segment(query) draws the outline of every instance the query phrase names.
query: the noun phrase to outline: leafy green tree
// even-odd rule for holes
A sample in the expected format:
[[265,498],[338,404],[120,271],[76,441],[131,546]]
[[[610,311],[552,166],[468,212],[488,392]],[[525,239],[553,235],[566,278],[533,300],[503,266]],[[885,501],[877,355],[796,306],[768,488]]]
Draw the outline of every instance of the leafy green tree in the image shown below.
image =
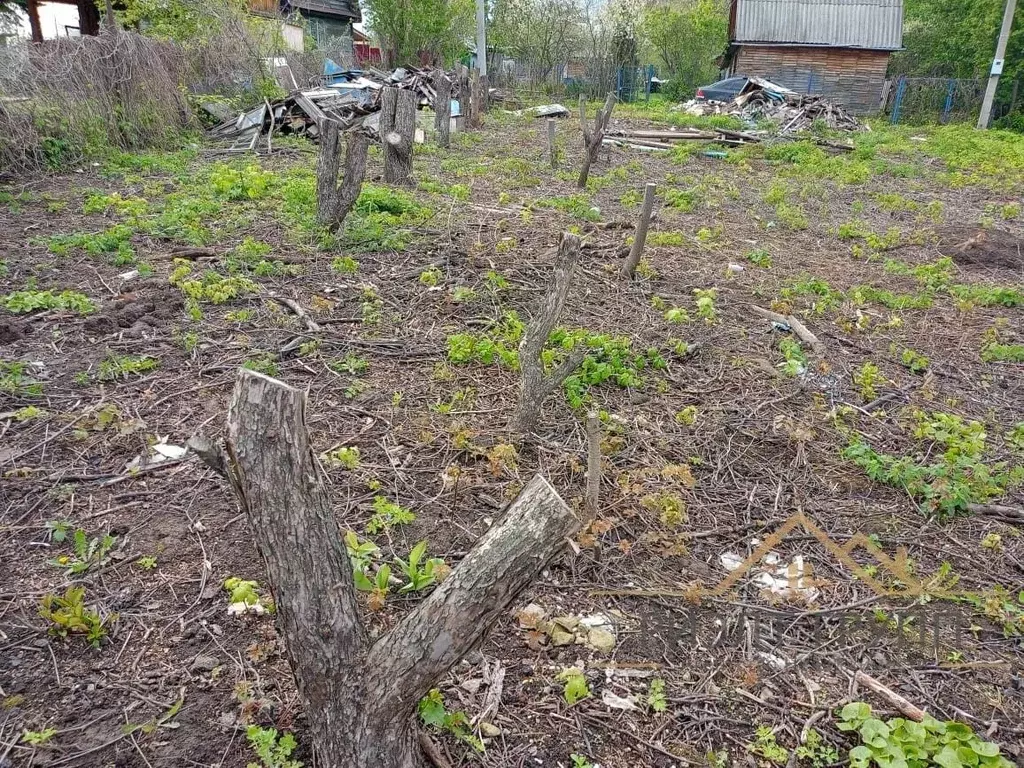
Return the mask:
[[721,0],[697,0],[689,3],[671,2],[650,7],[644,17],[645,35],[661,65],[663,78],[666,74],[671,81],[666,94],[673,98],[683,98],[692,94],[697,87],[716,79],[719,71],[716,59],[725,51],[728,31],[726,8]]
[[427,59],[436,62],[451,62],[465,51],[467,42],[472,39],[475,23],[475,5],[473,0],[364,0],[363,7],[369,17],[369,26],[379,42],[387,65],[418,64]]
[[[905,0],[904,50],[893,55],[890,74],[926,77],[985,78],[988,74],[1001,24],[1005,0]],[[1018,5],[1010,37],[997,101],[1009,101],[1014,82],[1024,76],[1024,6]]]
[[494,0],[488,41],[507,56],[532,67],[534,76],[540,80],[545,79],[557,65],[562,64],[579,51],[581,41],[583,16],[581,7],[577,0]]

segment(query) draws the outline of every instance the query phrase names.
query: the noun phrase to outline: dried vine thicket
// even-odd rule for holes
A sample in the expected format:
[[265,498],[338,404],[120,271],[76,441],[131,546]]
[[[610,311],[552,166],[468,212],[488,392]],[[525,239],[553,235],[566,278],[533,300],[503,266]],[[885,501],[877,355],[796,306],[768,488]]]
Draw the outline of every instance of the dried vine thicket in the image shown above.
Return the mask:
[[185,94],[191,92],[229,94],[266,76],[264,60],[278,43],[269,31],[230,17],[216,20],[216,33],[183,47],[171,41],[158,40],[125,31],[75,38],[60,38],[40,44],[23,43],[0,49],[0,90],[7,98],[0,102],[0,168],[18,172],[66,165],[105,145],[123,149],[168,146],[183,128],[191,126],[195,120]]

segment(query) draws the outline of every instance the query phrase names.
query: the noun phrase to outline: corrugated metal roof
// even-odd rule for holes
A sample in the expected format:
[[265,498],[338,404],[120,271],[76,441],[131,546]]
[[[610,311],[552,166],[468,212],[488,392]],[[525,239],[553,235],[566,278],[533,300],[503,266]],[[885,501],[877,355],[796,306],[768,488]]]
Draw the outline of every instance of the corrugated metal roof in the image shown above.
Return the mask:
[[734,0],[737,4],[734,37],[733,42],[742,43],[762,42],[894,50],[902,47],[903,0]]
[[357,0],[292,0],[293,6],[313,13],[348,19],[359,23],[362,19],[360,6]]

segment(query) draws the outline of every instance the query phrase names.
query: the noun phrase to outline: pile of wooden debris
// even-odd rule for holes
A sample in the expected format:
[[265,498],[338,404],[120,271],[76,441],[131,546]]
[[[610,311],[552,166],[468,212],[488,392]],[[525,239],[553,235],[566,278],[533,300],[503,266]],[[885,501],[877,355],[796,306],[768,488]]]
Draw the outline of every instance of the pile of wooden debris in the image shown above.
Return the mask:
[[750,86],[730,102],[702,101],[693,100],[679,106],[681,110],[693,115],[710,115],[723,114],[736,116],[752,126],[761,121],[768,120],[779,126],[779,133],[797,132],[809,129],[814,121],[820,121],[830,129],[846,131],[866,130],[868,128],[840,105],[822,96],[801,94],[781,88],[776,90],[758,86],[757,81],[752,80]]
[[433,105],[435,91],[430,81],[431,71],[408,68],[400,68],[389,74],[375,70],[347,71],[336,67],[334,71],[325,70],[321,84],[311,88],[293,90],[287,97],[275,102],[266,101],[239,115],[225,114],[222,105],[203,105],[206,110],[223,121],[209,131],[210,137],[225,141],[224,151],[243,152],[257,149],[262,139],[269,150],[274,134],[319,137],[319,125],[326,119],[338,120],[344,130],[359,124],[371,134],[376,133],[380,107],[380,90],[386,86],[412,90],[418,95],[420,105]]

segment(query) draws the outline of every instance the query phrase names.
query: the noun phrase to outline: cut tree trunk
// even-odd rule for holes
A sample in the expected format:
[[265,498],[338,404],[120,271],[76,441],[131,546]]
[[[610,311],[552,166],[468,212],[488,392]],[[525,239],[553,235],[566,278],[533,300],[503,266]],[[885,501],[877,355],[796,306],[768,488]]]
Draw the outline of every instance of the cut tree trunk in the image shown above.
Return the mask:
[[386,87],[382,90],[379,128],[384,152],[384,181],[391,184],[404,185],[411,184],[413,149],[417,103],[417,96],[412,90]]
[[317,223],[333,232],[339,229],[359,197],[366,170],[369,141],[368,136],[360,131],[347,133],[344,175],[339,185],[339,149],[340,127],[336,121],[327,118],[321,125],[321,136],[316,168],[317,180]]
[[27,0],[26,11],[29,19],[32,43],[43,43],[43,36],[39,12],[39,7],[38,0]]
[[597,158],[603,142],[605,132],[608,126],[616,99],[615,94],[609,93],[603,106],[595,116],[593,129],[588,128],[586,119],[585,98],[581,95],[579,103],[580,118],[584,144],[584,156],[579,178],[577,184],[581,189],[586,187],[591,165]]
[[641,213],[630,252],[623,266],[622,274],[630,279],[634,277],[636,269],[642,257],[655,200],[656,184],[648,182],[645,186]]
[[545,375],[542,353],[546,342],[561,314],[570,285],[573,271],[580,257],[581,243],[579,237],[564,232],[559,246],[552,276],[540,307],[527,326],[519,348],[519,358],[522,375],[517,408],[513,421],[513,430],[522,434],[531,433],[538,421],[543,401],[573,373],[587,354],[581,346],[571,350],[559,367]]
[[462,125],[469,128],[473,121],[473,108],[471,96],[469,70],[464,65],[460,65],[457,71],[457,91],[460,108],[460,115],[462,119]]
[[444,148],[448,148],[450,144],[451,97],[452,83],[445,73],[443,69],[436,69],[433,76],[433,86],[435,90],[434,110],[435,114],[435,127],[437,134],[437,144]]
[[579,521],[547,481],[538,475],[531,480],[499,521],[486,532],[452,573],[393,629],[371,643],[360,620],[351,564],[334,515],[326,480],[311,447],[305,420],[306,397],[302,391],[251,370],[240,370],[230,407],[227,444],[222,448],[203,438],[189,441],[205,462],[226,476],[252,528],[266,566],[277,609],[277,624],[307,717],[316,764],[324,768],[421,768],[424,764],[415,719],[416,705],[463,655],[476,646],[527,585],[579,527]]

